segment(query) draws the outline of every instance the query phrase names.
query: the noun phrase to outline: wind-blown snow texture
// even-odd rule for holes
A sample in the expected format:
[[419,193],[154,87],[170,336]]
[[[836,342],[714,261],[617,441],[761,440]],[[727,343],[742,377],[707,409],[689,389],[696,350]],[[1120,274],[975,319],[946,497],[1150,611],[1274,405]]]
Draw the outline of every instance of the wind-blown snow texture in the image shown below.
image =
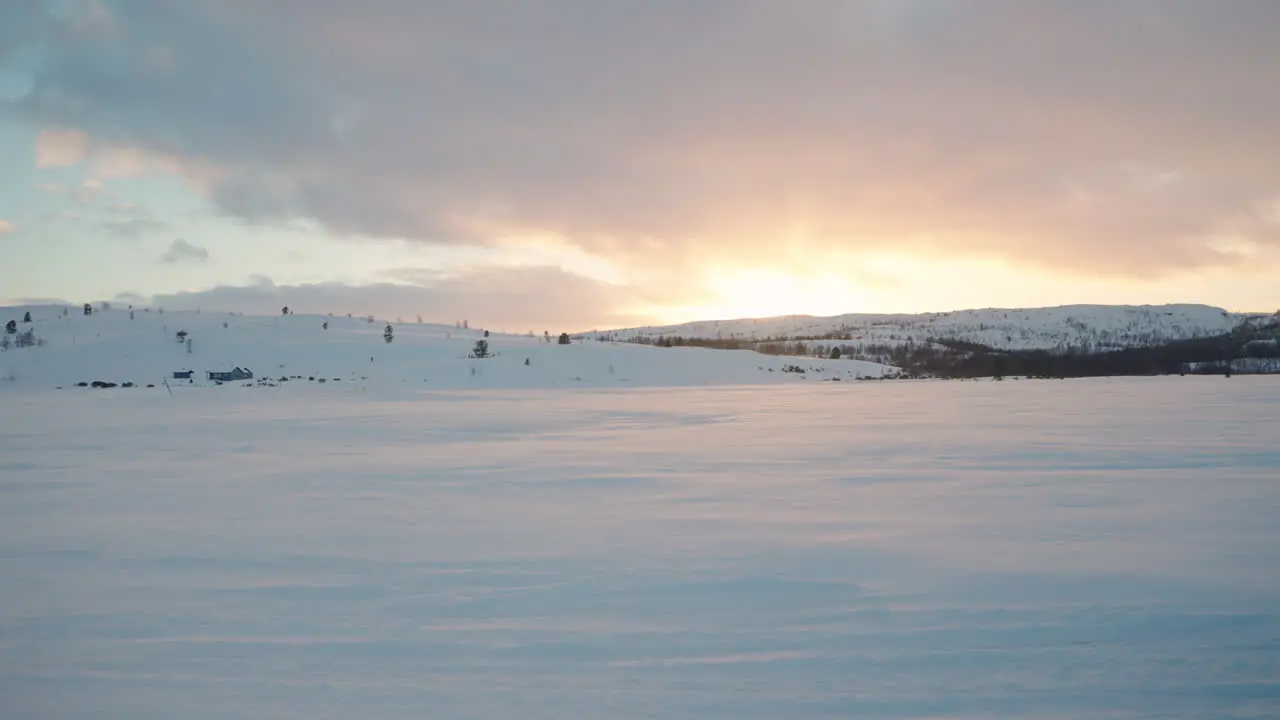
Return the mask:
[[79,718],[733,718],[1269,718],[1280,710],[1280,442],[1280,389],[1270,377],[1119,380],[812,384],[788,387],[440,392],[297,386],[255,390],[199,388],[178,392],[13,391],[0,397],[0,714],[8,720]]
[[836,333],[870,344],[899,344],[909,340],[920,344],[932,339],[964,340],[1002,349],[1061,349],[1087,347],[1094,350],[1128,348],[1227,332],[1252,315],[1232,313],[1216,307],[1184,304],[1157,306],[1120,306],[1080,305],[1027,309],[982,309],[912,315],[851,314],[829,317],[798,316],[694,322],[680,325],[632,328],[601,333],[622,340],[640,336],[655,338],[670,336],[753,339],[815,337]]

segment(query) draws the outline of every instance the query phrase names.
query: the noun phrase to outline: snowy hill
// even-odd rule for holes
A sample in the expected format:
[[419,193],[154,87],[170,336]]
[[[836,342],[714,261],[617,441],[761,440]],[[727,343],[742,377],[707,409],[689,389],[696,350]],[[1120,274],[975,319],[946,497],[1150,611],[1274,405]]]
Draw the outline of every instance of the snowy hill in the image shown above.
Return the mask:
[[693,322],[679,325],[632,328],[588,334],[593,337],[608,337],[618,340],[671,337],[756,340],[811,339],[842,339],[865,345],[895,345],[909,342],[922,343],[935,339],[962,340],[1001,349],[1056,349],[1081,348],[1097,351],[1146,346],[1174,340],[1226,333],[1253,316],[1204,305],[1181,304],[1157,306],[1126,306],[1080,305],[1027,309],[982,309],[912,315],[849,314],[830,317],[799,316]]
[[[256,380],[301,376],[302,382],[363,388],[412,386],[416,389],[687,386],[702,385],[744,385],[881,375],[892,368],[869,362],[766,357],[749,351],[727,352],[692,348],[664,349],[629,344],[575,340],[571,345],[560,345],[540,337],[495,334],[487,339],[494,357],[479,359],[469,357],[484,331],[436,324],[394,324],[394,342],[383,342],[384,320],[312,315],[246,316],[217,313],[134,311],[119,308],[83,315],[80,308],[34,306],[0,308],[0,323],[16,320],[19,333],[30,331],[43,344],[33,347],[11,347],[0,354],[0,390],[17,387],[46,388],[96,381],[158,384],[178,370],[194,369],[196,384],[212,385],[205,380],[206,371],[227,371],[238,366],[253,370]],[[782,372],[788,365],[803,367],[807,373]],[[178,340],[178,331],[189,333],[190,347]],[[21,322],[29,311],[32,323]]]

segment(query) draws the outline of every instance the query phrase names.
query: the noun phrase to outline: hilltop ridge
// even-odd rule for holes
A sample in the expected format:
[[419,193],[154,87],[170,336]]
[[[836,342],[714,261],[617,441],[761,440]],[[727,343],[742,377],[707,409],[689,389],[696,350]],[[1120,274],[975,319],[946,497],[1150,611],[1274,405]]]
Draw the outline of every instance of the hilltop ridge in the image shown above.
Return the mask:
[[[559,345],[557,337],[494,333],[442,324],[393,322],[393,343],[384,342],[385,319],[307,314],[261,315],[96,307],[88,317],[77,306],[35,305],[0,308],[0,325],[14,320],[18,333],[10,335],[10,347],[0,354],[0,387],[63,387],[96,380],[157,385],[179,370],[194,370],[195,384],[207,384],[206,373],[241,367],[252,370],[256,380],[324,378],[343,387],[437,389],[530,389],[564,387],[641,387],[761,384],[815,379],[877,377],[894,370],[879,363],[853,361],[835,364],[812,358],[774,358],[747,351],[729,353],[693,347],[676,352],[630,344],[573,339],[569,345]],[[27,331],[42,344],[32,347],[16,347],[14,340]],[[478,341],[487,341],[490,357],[474,358]],[[781,372],[789,366],[805,369],[805,373]],[[28,312],[33,322],[21,322]]]
[[606,337],[618,340],[657,340],[673,337],[754,341],[836,339],[866,345],[895,345],[910,342],[919,344],[941,339],[974,343],[1001,350],[1057,350],[1082,349],[1090,352],[1149,346],[1165,342],[1211,336],[1231,331],[1241,323],[1262,314],[1234,313],[1218,307],[1196,304],[1144,305],[1095,305],[1084,304],[1036,308],[988,308],[914,314],[847,314],[825,317],[805,315],[702,321],[660,326],[646,326],[587,333],[590,337]]

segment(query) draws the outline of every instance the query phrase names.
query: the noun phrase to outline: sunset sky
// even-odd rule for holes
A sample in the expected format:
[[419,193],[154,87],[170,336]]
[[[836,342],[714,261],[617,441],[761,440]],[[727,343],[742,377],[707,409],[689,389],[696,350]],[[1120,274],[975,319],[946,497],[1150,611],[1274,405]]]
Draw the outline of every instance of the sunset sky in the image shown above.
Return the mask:
[[211,310],[362,313],[478,323],[507,330],[584,329],[722,317],[1097,303],[1203,302],[1243,311],[1274,311],[1280,307],[1280,6],[1275,0],[793,0],[204,0],[6,0],[0,3],[0,302],[115,300]]

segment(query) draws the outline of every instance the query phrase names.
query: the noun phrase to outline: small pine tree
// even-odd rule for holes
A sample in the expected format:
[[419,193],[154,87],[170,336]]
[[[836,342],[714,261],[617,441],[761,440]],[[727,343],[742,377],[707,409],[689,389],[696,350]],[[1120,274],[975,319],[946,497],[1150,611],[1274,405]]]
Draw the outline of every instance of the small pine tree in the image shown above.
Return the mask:
[[393,342],[394,336],[394,331],[392,326],[389,322],[385,328],[383,334],[384,339],[385,343],[389,344]]
[[92,305],[86,302],[83,306],[83,313],[86,317],[92,315],[93,311]]
[[487,338],[490,336],[490,332],[488,330],[484,330],[483,333],[483,337]]
[[11,319],[5,326],[5,330],[6,334],[17,334],[17,322]]
[[486,339],[476,340],[472,353],[475,358],[485,358],[489,356],[489,345]]
[[283,306],[282,309],[282,315],[286,316],[290,314],[290,310],[289,310],[288,306]]
[[558,344],[563,345],[567,345],[571,344],[570,336],[566,333],[561,333],[558,339]]
[[832,346],[829,356],[829,359],[834,360],[839,360],[842,356],[842,352],[840,346]]
[[32,319],[31,315],[29,311],[26,311],[23,318],[23,323],[31,323]]
[[325,321],[322,326],[323,329],[326,330],[328,329],[329,325],[327,321]]

